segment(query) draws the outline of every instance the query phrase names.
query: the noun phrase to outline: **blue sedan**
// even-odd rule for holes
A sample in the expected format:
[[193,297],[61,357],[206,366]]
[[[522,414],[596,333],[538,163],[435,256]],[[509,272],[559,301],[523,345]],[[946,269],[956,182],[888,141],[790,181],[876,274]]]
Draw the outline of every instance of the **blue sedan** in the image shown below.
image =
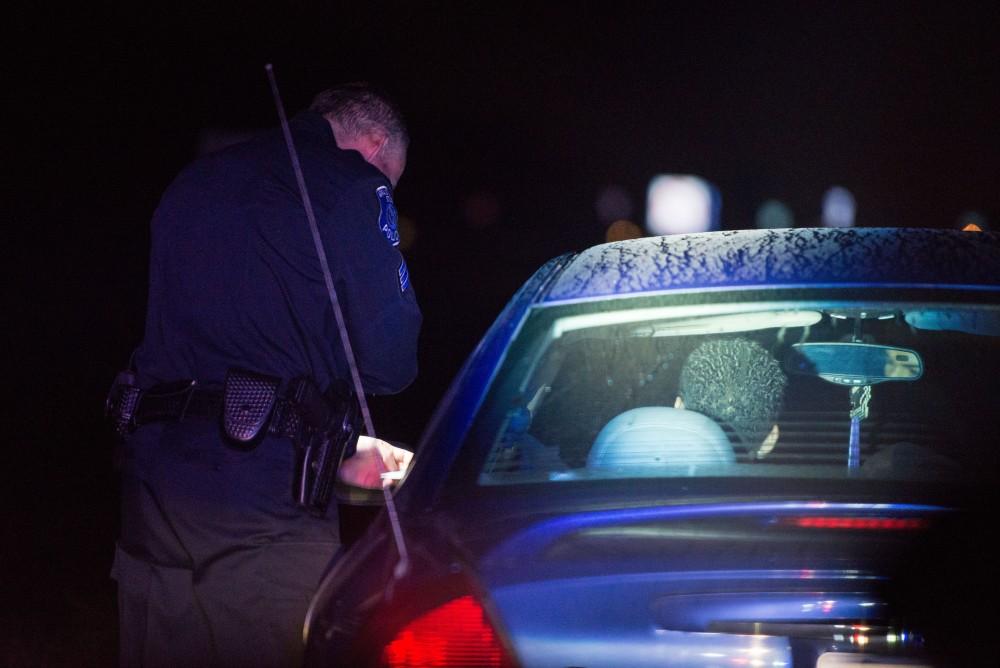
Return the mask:
[[306,627],[308,665],[373,666],[691,667],[734,666],[996,665],[996,560],[991,556],[1000,436],[1000,237],[989,233],[918,229],[793,229],[725,232],[639,239],[602,245],[548,261],[514,296],[465,364],[424,432],[413,463],[394,496],[408,558],[403,568],[386,512],[332,565],[313,600]]

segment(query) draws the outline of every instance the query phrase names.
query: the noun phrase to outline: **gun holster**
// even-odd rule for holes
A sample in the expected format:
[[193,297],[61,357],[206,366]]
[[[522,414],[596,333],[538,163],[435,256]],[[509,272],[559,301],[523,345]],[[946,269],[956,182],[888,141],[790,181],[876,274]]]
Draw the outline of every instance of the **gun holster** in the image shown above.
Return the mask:
[[355,453],[360,428],[360,408],[357,399],[346,384],[335,384],[323,394],[309,378],[300,378],[293,381],[288,394],[289,402],[295,406],[300,418],[299,436],[295,440],[297,458],[293,494],[295,502],[317,516],[325,516],[336,478],[336,474],[341,461]]

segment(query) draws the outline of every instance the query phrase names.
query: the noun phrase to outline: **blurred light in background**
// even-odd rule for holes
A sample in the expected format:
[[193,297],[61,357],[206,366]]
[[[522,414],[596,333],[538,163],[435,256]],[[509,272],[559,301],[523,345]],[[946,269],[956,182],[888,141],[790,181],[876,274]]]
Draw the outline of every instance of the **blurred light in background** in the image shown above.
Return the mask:
[[721,200],[716,189],[699,177],[688,175],[659,175],[651,180],[647,190],[646,228],[650,233],[658,235],[704,232],[719,229],[719,215],[721,207]]
[[845,228],[855,226],[856,204],[854,196],[846,188],[839,186],[833,186],[824,195],[822,205],[822,223],[824,227]]
[[791,209],[780,201],[775,199],[770,199],[762,203],[755,215],[755,226],[759,229],[771,229],[794,228],[794,218]]
[[624,219],[620,219],[613,222],[607,229],[605,235],[606,242],[620,241],[641,238],[645,235],[639,225],[629,220]]
[[607,225],[619,220],[630,218],[633,214],[634,204],[632,198],[624,188],[616,185],[608,185],[600,191],[594,205],[596,215],[601,224]]
[[400,237],[399,251],[404,252],[410,250],[414,245],[418,236],[417,229],[415,222],[412,218],[404,215],[399,215],[397,221],[397,226]]
[[254,138],[260,132],[255,130],[224,128],[204,128],[199,133],[196,150],[199,157]]
[[501,214],[500,202],[493,193],[485,190],[480,190],[469,195],[464,202],[462,210],[463,217],[468,227],[477,230],[483,230],[492,226],[499,222]]
[[991,227],[985,215],[977,211],[966,211],[961,214],[957,220],[956,227],[963,230],[970,229],[977,229],[977,231],[989,231]]

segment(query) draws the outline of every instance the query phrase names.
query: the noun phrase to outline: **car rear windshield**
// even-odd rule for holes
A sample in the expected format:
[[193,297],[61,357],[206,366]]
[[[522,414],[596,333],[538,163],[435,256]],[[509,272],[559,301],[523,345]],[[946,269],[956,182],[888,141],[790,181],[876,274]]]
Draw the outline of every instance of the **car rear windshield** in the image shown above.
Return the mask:
[[995,412],[1000,396],[1000,314],[994,294],[922,293],[887,299],[888,291],[826,291],[808,293],[758,293],[646,297],[534,308],[509,349],[465,445],[482,453],[479,484],[496,485],[588,479],[666,477],[743,477],[866,478],[876,480],[996,480],[999,440]]

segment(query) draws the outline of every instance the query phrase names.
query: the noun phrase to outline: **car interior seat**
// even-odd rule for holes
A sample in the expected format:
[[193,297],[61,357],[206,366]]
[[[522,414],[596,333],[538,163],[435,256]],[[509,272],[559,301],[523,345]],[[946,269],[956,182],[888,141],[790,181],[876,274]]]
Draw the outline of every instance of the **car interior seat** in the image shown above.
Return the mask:
[[711,465],[727,464],[736,461],[732,446],[722,428],[710,418],[696,411],[667,407],[651,406],[631,409],[616,416],[601,429],[588,455],[587,464],[588,468],[600,468]]

